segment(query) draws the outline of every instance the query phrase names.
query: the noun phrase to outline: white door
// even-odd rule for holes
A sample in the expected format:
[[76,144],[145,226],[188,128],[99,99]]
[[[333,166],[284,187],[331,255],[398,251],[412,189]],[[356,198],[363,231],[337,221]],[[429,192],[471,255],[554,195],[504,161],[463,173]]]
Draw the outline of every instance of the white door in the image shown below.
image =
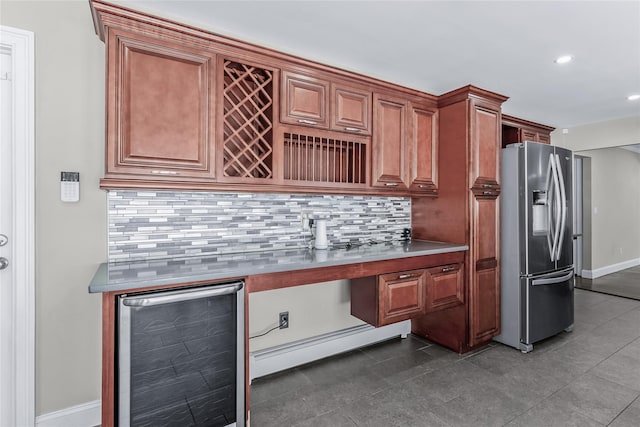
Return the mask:
[[33,259],[34,247],[34,201],[33,83],[34,79],[33,66],[33,33],[2,26],[0,30],[0,346],[0,426],[32,426],[34,422],[34,334],[35,311]]

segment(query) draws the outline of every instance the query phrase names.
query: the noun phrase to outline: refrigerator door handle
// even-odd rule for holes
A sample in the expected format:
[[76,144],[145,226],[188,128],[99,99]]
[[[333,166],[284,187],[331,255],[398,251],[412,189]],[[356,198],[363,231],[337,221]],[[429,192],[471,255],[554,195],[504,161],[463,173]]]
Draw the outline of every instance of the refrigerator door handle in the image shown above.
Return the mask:
[[549,162],[547,167],[546,188],[545,195],[546,193],[546,200],[545,202],[547,210],[547,217],[546,221],[547,227],[547,242],[549,250],[550,258],[552,262],[554,261],[555,247],[553,239],[553,226],[552,219],[553,207],[552,203],[553,187],[553,157],[551,154],[549,157]]
[[556,161],[556,168],[559,180],[560,186],[560,192],[561,214],[561,220],[559,232],[559,238],[556,250],[556,254],[555,259],[557,261],[560,259],[564,237],[564,229],[566,224],[567,214],[566,190],[564,184],[564,178],[563,174],[559,155],[555,153]]
[[552,177],[554,186],[553,199],[552,203],[555,204],[555,221],[553,233],[553,243],[551,257],[551,261],[556,261],[556,253],[558,250],[558,243],[560,236],[560,228],[562,203],[560,193],[560,186],[558,176],[558,166],[556,163],[554,154],[550,154],[550,161],[552,172]]
[[531,281],[531,285],[533,286],[553,284],[557,283],[561,283],[571,279],[574,275],[574,271],[572,270],[566,274],[562,276],[557,277],[534,279]]

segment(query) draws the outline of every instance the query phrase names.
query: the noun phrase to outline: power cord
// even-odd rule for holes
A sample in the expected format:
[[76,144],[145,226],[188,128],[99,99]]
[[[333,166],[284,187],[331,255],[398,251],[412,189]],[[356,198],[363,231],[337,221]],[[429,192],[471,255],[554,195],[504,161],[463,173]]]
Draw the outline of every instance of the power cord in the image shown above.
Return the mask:
[[249,339],[257,338],[260,337],[264,336],[273,331],[280,328],[280,325],[278,324],[265,332],[252,336],[249,337]]

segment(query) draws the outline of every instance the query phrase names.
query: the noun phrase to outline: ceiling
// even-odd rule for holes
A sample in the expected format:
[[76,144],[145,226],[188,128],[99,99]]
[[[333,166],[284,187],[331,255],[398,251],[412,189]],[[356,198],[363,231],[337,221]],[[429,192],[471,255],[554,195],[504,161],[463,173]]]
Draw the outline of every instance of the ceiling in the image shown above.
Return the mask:
[[[477,86],[511,97],[503,106],[503,112],[559,128],[563,128],[640,115],[640,101],[628,101],[627,96],[640,93],[640,1],[261,1],[185,1],[130,0],[113,2],[225,35],[438,95],[468,84]],[[556,57],[569,54],[575,59],[561,66],[553,62]]]

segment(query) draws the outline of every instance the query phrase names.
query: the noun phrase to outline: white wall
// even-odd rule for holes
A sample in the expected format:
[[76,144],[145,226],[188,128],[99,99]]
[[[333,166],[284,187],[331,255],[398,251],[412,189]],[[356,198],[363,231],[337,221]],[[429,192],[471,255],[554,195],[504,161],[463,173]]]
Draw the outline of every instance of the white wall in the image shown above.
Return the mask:
[[[98,187],[99,178],[103,175],[104,149],[104,46],[94,33],[88,1],[3,1],[0,5],[0,24],[35,32],[36,47],[35,59],[36,191],[36,415],[42,414],[99,399],[101,379],[101,328],[100,295],[88,295],[87,286],[99,263],[106,261],[106,196]],[[65,204],[59,200],[59,179],[61,171],[80,171],[81,198],[79,203]]]
[[585,254],[590,254],[590,264],[585,262],[585,268],[593,272],[606,271],[607,267],[630,261],[640,262],[640,194],[640,154],[616,147],[624,145],[640,144],[640,116],[626,118],[572,128],[565,135],[560,129],[552,133],[552,143],[573,150],[575,154],[588,157],[590,168],[585,170],[590,175],[584,174],[590,181],[585,184],[585,189],[590,189],[590,197],[585,198],[585,204],[590,205],[585,213],[585,224],[589,218],[591,224],[590,229],[585,229],[585,245],[591,240],[590,248],[585,248]]
[[591,159],[591,255],[591,270],[593,271],[624,262],[636,260],[640,261],[640,154],[619,148],[607,148],[601,149],[575,152],[580,155]]
[[640,144],[640,115],[621,119],[602,122],[567,129],[568,133],[564,134],[562,129],[557,129],[551,134],[552,144],[564,147],[574,151],[580,151],[622,146],[627,145]]
[[348,280],[341,280],[277,290],[254,293],[249,295],[250,313],[250,322],[249,329],[252,336],[278,324],[278,313],[289,310],[290,320],[290,328],[281,330],[278,329],[262,337],[250,339],[250,351],[254,351],[354,326],[365,323],[350,315],[350,288]]

